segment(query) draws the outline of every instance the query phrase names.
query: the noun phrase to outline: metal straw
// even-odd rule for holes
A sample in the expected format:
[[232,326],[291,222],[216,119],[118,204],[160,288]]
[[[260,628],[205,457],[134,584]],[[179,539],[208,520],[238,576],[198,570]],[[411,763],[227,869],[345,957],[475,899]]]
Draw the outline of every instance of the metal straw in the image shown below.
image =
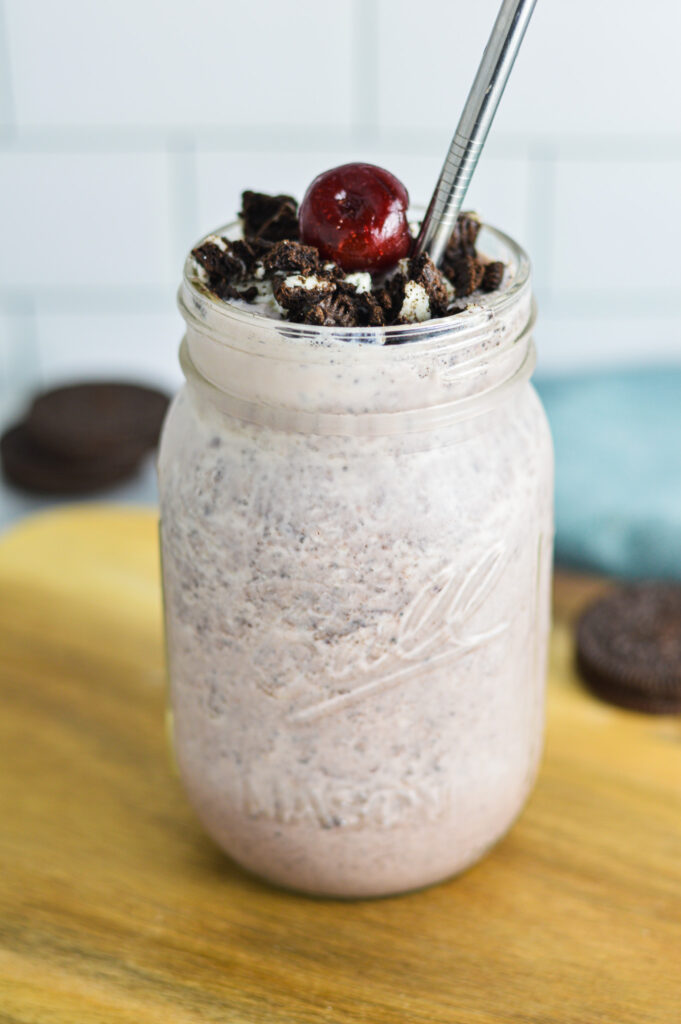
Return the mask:
[[503,0],[501,7],[468,97],[415,245],[415,256],[427,251],[436,265],[440,263],[454,227],[466,193],[535,5],[536,0]]

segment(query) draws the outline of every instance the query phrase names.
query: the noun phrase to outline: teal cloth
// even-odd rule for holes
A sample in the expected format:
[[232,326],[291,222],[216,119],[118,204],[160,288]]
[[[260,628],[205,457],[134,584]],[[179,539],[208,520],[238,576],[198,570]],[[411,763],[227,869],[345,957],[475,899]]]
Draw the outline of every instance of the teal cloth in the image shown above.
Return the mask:
[[595,570],[624,577],[639,577],[681,579],[681,366],[611,372],[601,372],[540,379],[536,384],[547,412],[554,440],[556,459],[556,563],[572,567]]

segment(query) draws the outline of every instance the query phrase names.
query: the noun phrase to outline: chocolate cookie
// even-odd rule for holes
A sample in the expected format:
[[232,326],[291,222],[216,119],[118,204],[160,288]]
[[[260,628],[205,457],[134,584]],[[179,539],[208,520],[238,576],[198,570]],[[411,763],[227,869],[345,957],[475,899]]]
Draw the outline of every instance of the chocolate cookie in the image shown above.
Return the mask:
[[154,389],[126,383],[90,382],[57,388],[36,397],[26,418],[26,430],[35,444],[43,450],[68,459],[95,457],[117,459],[121,454],[126,461],[130,451],[139,453],[156,446],[169,401],[168,396]]
[[681,586],[669,583],[635,583],[619,589],[595,602],[582,614],[577,627],[577,666],[587,685],[598,696],[619,706],[651,713],[681,713]]
[[287,239],[296,240],[299,234],[297,201],[292,197],[284,194],[273,196],[246,190],[242,195],[242,209],[240,214],[243,224],[245,238],[275,242]]
[[0,456],[5,477],[8,481],[21,488],[35,493],[62,496],[92,493],[125,479],[136,471],[148,447],[129,442],[121,447],[115,455],[72,458],[65,457],[46,450],[35,442],[24,423],[19,423],[8,429],[0,439]]

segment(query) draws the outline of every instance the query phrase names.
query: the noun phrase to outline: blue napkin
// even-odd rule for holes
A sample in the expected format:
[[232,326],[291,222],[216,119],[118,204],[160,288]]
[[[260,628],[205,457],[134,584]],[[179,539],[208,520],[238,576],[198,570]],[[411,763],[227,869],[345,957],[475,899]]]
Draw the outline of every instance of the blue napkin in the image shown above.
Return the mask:
[[556,563],[628,577],[681,578],[681,366],[609,372],[599,372],[540,379],[536,385],[546,409],[554,438],[556,462]]

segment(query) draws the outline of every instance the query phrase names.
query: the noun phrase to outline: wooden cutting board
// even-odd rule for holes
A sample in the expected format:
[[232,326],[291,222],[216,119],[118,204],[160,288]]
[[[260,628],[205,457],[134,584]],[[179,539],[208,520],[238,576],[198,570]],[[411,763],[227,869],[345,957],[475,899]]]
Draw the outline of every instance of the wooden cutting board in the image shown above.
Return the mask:
[[237,869],[203,836],[172,772],[165,744],[161,621],[155,516],[153,512],[92,507],[53,512],[24,522],[0,543],[0,1024],[157,1024],[200,1022],[491,1024],[517,1022],[543,1024],[674,1024],[681,1021],[681,721],[617,711],[588,697],[573,676],[571,622],[584,600],[604,587],[598,581],[561,577],[558,582],[550,675],[546,756],[536,791],[516,827],[483,862],[458,879],[412,896],[357,903],[317,901],[272,889]]

